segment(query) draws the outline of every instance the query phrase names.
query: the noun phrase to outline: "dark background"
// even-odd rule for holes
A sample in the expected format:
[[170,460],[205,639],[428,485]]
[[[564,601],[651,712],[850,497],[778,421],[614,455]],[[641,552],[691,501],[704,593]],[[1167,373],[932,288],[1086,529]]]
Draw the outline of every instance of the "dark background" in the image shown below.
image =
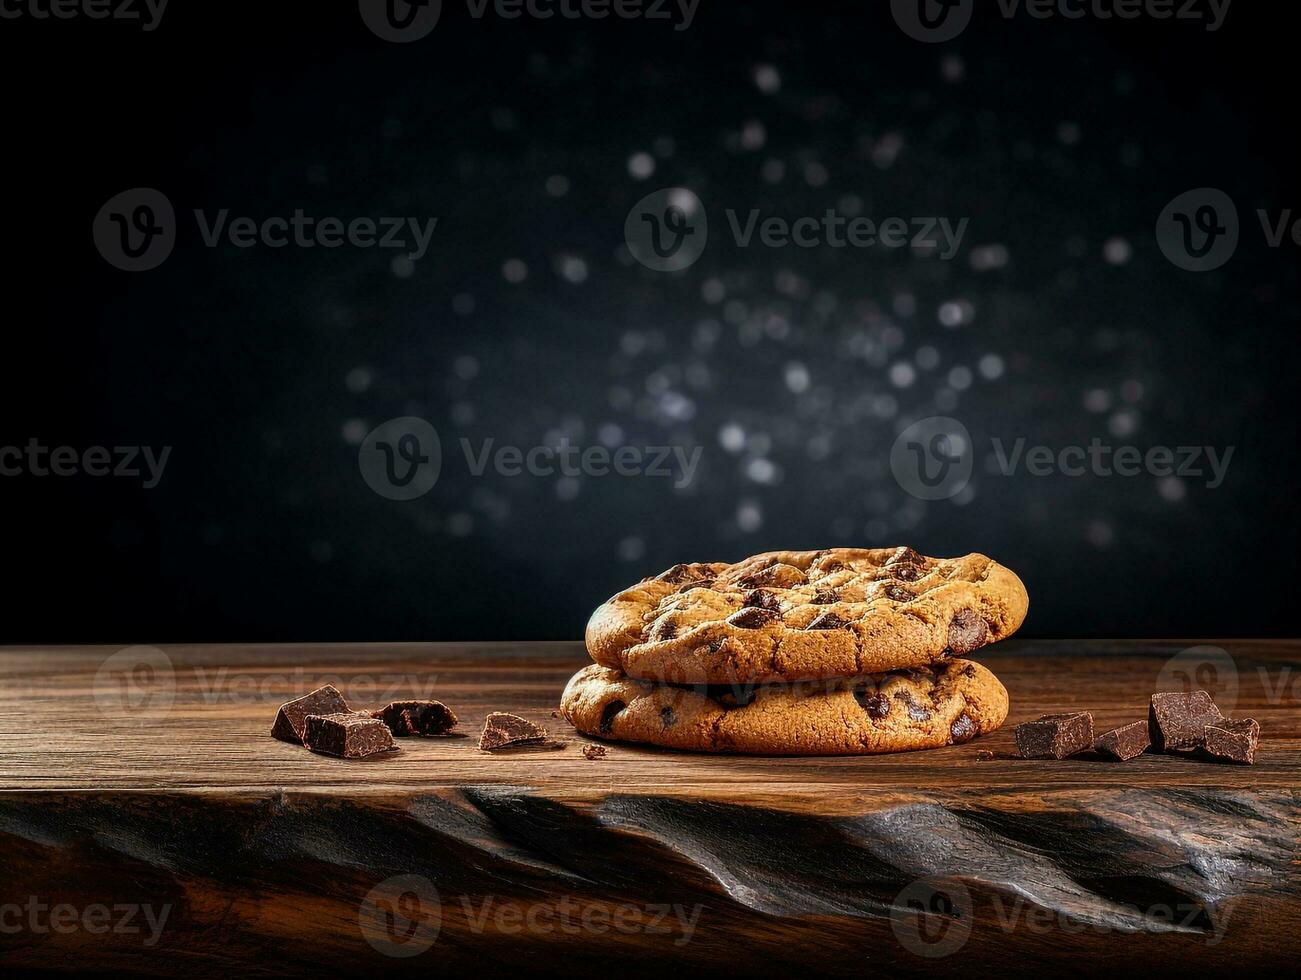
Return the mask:
[[[0,20],[0,73],[5,91],[4,362],[0,444],[173,446],[162,484],[87,477],[0,477],[0,551],[6,559],[5,642],[577,638],[591,609],[614,590],[681,560],[728,560],[769,549],[910,544],[926,554],[988,553],[1021,573],[1033,598],[1025,632],[1035,635],[1295,635],[1298,247],[1266,248],[1254,210],[1300,208],[1293,25],[1282,5],[1238,1],[1218,34],[1191,23],[1004,20],[980,3],[972,28],[949,45],[920,45],[897,30],[886,3],[702,2],[688,31],[664,22],[474,19],[450,1],[431,36],[409,46],[381,42],[362,25],[355,4],[173,3],[153,34],[122,22]],[[981,464],[961,501],[916,502],[890,476],[889,448],[905,423],[937,413],[962,419],[976,439],[1068,444],[1236,446],[1224,486],[1130,478],[993,476]],[[969,215],[972,224],[954,262],[880,249],[738,249],[726,234],[722,208],[790,217],[856,208],[867,216]],[[459,437],[530,446],[560,439],[704,448],[697,481],[682,492],[663,479],[470,477],[455,448]],[[191,209],[265,217],[299,208],[315,216],[438,216],[431,252],[411,270],[383,250],[202,247]],[[693,188],[711,213],[711,246],[688,271],[662,275],[632,262],[623,247],[624,216],[643,194],[676,184]],[[373,494],[359,475],[357,437],[395,415],[425,416],[443,436],[444,474],[430,494],[405,504]],[[1154,220],[1174,195],[1205,185],[1228,191],[1242,214],[1243,244],[1225,268],[1203,275],[1177,270],[1156,247]],[[164,191],[182,218],[176,251],[158,270],[132,275],[109,267],[92,244],[91,220],[113,194],[141,185]],[[1006,266],[974,269],[973,248],[1004,246]],[[628,162],[639,151],[656,158],[653,176],[635,180]],[[956,329],[938,321],[946,302],[969,311]],[[747,434],[739,454],[719,444],[723,429]],[[510,258],[528,265],[521,284],[502,277]],[[889,372],[906,361],[916,381],[898,388]],[[755,84],[763,65],[776,69],[776,91]],[[974,374],[964,391],[948,384],[955,366]],[[564,197],[547,192],[550,175],[568,179]]]

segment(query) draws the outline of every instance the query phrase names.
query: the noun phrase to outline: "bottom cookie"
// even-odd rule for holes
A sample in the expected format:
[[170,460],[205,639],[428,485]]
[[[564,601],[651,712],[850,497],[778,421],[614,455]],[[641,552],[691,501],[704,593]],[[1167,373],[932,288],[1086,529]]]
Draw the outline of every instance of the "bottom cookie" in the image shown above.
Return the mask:
[[825,682],[745,687],[678,687],[631,679],[618,670],[593,664],[582,669],[570,680],[562,696],[561,713],[579,732],[605,739],[648,743],[679,750],[770,755],[829,755],[874,754],[940,747],[964,742],[997,729],[1007,717],[1007,690],[987,668],[969,661],[952,660],[934,667],[895,671]]

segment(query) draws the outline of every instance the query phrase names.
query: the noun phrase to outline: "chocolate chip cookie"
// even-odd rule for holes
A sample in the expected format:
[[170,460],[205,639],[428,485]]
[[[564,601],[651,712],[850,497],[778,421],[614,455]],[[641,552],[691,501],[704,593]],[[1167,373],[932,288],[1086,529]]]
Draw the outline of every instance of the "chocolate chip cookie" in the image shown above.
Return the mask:
[[577,730],[598,738],[649,743],[680,750],[771,755],[832,755],[873,754],[939,747],[965,742],[999,728],[1008,713],[1008,694],[996,677],[981,665],[958,659],[936,666],[827,681],[763,686],[687,687],[650,683],[630,678],[615,669],[590,664],[571,678],[562,697],[561,713]]
[[1008,637],[1022,624],[1028,607],[1027,591],[1014,572],[978,553],[952,559],[929,558],[905,547],[894,549],[839,549],[761,554],[737,563],[680,564],[611,598],[593,613],[586,630],[587,651],[598,664],[620,670],[631,677],[670,683],[725,684],[828,679],[938,663]]

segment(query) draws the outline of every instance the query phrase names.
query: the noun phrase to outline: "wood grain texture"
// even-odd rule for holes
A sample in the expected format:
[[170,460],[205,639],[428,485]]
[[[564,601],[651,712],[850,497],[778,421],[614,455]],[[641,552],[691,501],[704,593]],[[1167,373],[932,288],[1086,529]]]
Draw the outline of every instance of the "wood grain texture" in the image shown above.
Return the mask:
[[[0,666],[0,962],[40,968],[129,969],[199,975],[303,973],[320,966],[347,973],[394,967],[465,969],[495,975],[521,964],[542,975],[647,975],[678,967],[751,974],[812,970],[846,976],[881,970],[907,975],[956,971],[1086,974],[1113,967],[1216,973],[1284,961],[1301,953],[1295,922],[1301,910],[1301,642],[1219,641],[1229,657],[1169,659],[1188,643],[1008,642],[979,656],[1007,685],[1013,708],[1005,729],[964,746],[888,756],[820,759],[711,757],[610,743],[606,760],[586,760],[578,749],[589,742],[550,716],[566,678],[586,660],[578,644],[178,647],[121,655],[116,648],[6,651]],[[1215,683],[1235,716],[1256,716],[1263,728],[1259,765],[1247,768],[1148,755],[1121,765],[1089,758],[1034,763],[1011,758],[1011,725],[1053,710],[1091,709],[1103,727],[1143,718],[1151,690],[1183,671]],[[352,762],[316,756],[267,736],[278,704],[329,681],[358,706],[431,695],[452,705],[473,734],[489,710],[512,710],[552,729],[562,748],[486,756],[471,738],[404,740],[399,754]],[[33,927],[31,904],[136,908],[138,930]],[[145,907],[168,917],[151,945]]]

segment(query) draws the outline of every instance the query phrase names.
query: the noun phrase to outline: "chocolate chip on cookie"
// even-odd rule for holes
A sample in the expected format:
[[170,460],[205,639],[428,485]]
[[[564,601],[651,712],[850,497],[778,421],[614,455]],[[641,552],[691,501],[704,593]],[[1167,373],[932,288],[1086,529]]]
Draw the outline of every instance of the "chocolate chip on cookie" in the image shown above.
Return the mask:
[[894,582],[887,582],[881,591],[890,599],[897,602],[909,602],[916,598],[915,594]]
[[672,707],[663,707],[660,712],[660,723],[665,728],[671,727],[677,723],[678,719],[677,715]]
[[746,593],[743,604],[747,608],[757,608],[780,612],[780,602],[774,594],[762,589],[755,589]]
[[808,630],[830,630],[841,629],[847,625],[847,621],[838,615],[833,611],[827,611],[815,618],[806,628]]
[[989,639],[989,628],[985,621],[971,608],[958,610],[947,629],[947,646],[944,654],[950,656],[964,656],[987,644]]
[[837,590],[831,589],[819,589],[810,600],[811,604],[818,605],[825,605],[834,604],[840,601],[842,595]]
[[881,719],[888,716],[890,709],[889,699],[879,693],[869,693],[866,688],[856,688],[853,693],[858,704],[869,716],[875,719]]
[[612,734],[614,718],[627,708],[626,702],[616,700],[608,703],[603,710],[601,716],[599,726],[599,733],[603,735],[607,735]]
[[960,744],[969,741],[979,733],[978,725],[964,712],[950,724],[950,736],[953,744]]
[[697,578],[690,565],[680,563],[661,573],[655,579],[666,582],[672,584],[679,584],[692,579]]
[[679,594],[686,593],[694,589],[710,589],[714,583],[714,579],[703,579],[688,582],[684,584],[677,590]]
[[665,641],[673,639],[677,636],[678,628],[676,623],[673,619],[669,618],[662,621],[655,629],[655,638],[661,641]]
[[726,622],[739,629],[752,630],[758,630],[775,622],[779,622],[781,618],[779,614],[773,610],[757,607],[747,607],[727,618]]

